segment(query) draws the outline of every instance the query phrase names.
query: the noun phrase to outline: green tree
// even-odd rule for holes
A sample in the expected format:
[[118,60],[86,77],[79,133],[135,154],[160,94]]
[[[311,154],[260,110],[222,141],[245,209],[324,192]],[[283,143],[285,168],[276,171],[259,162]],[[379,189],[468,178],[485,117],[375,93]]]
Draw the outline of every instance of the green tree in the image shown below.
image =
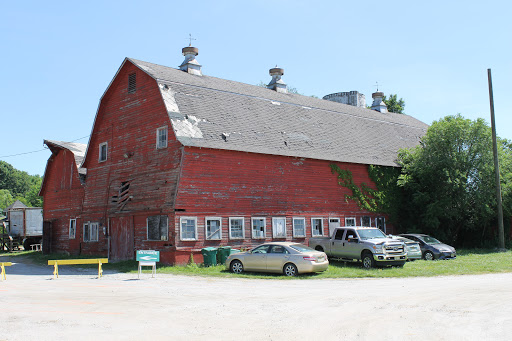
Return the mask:
[[[491,129],[482,118],[472,121],[458,116],[448,116],[432,124],[418,146],[414,148],[400,151],[398,161],[402,167],[402,172],[397,183],[404,188],[404,201],[408,204],[403,208],[401,226],[407,226],[408,231],[419,231],[431,234],[443,240],[465,246],[481,246],[495,242],[498,238],[493,228],[497,226],[497,205],[495,195],[494,172],[491,133]],[[502,180],[503,197],[507,198],[507,205],[510,205],[512,180],[512,151],[509,141],[499,139],[500,170],[503,175]],[[508,206],[504,209],[510,218],[512,207]]]
[[43,199],[39,194],[42,182],[42,178],[38,176],[34,176],[31,180],[29,191],[25,194],[25,198],[28,203],[27,205],[29,206],[36,207],[42,207],[43,203]]
[[387,110],[390,112],[404,114],[405,103],[403,99],[401,97],[398,101],[397,96],[397,94],[390,94],[389,98],[385,97],[384,95],[383,100],[387,107]]
[[28,206],[41,207],[42,203],[42,198],[38,196],[39,190],[43,179],[38,175],[30,175],[26,172],[18,170],[8,163],[4,161],[0,161],[0,190],[8,190],[12,197],[21,201]]
[[0,212],[13,203],[15,200],[9,190],[5,189],[0,189]]

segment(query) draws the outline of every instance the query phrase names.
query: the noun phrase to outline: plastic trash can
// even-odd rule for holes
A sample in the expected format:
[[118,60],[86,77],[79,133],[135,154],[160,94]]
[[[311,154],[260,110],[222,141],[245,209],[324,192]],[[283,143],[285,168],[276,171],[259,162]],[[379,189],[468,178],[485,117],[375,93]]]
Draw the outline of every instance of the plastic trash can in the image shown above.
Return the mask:
[[230,254],[231,248],[230,246],[222,246],[224,247],[219,247],[217,253],[217,260],[218,264],[223,264],[227,261],[226,260]]
[[203,256],[204,261],[203,265],[208,267],[213,265],[217,265],[217,258],[216,260],[217,254],[217,248],[212,247],[202,248],[201,252]]

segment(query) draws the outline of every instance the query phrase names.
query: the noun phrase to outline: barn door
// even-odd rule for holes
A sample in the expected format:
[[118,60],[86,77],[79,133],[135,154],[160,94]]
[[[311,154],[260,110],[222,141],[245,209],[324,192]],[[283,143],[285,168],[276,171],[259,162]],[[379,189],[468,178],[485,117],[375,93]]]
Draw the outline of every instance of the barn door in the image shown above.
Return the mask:
[[24,212],[20,210],[21,211],[11,211],[10,214],[9,234],[14,237],[14,236],[18,237],[24,237]]
[[130,260],[134,258],[134,241],[133,218],[131,215],[126,217],[122,217],[110,218],[110,253],[109,258],[113,260]]
[[42,252],[43,254],[47,254],[51,253],[52,249],[52,222],[48,221],[44,221],[43,224],[43,233]]

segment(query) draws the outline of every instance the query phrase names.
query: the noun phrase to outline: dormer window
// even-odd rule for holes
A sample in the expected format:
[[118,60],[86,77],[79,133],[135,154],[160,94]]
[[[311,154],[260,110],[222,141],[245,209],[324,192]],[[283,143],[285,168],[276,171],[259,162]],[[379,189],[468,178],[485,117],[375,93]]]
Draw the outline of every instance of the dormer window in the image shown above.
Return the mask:
[[157,138],[156,144],[156,148],[159,149],[163,148],[167,148],[168,135],[168,131],[167,127],[161,127],[157,129],[156,134],[156,140]]
[[108,150],[108,143],[106,142],[99,144],[99,162],[103,162],[107,160]]
[[136,74],[134,73],[128,75],[128,94],[131,94],[136,92]]

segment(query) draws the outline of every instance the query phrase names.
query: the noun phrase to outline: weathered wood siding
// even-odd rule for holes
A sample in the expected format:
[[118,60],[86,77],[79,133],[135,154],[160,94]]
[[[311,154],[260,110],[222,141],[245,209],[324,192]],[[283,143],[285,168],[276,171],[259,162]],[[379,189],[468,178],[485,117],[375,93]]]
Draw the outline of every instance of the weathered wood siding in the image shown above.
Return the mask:
[[[119,72],[101,101],[89,145],[84,165],[87,169],[87,176],[83,212],[83,221],[99,222],[101,227],[105,227],[108,235],[109,219],[129,216],[133,217],[133,241],[135,250],[148,248],[164,249],[170,246],[168,241],[147,241],[146,228],[146,217],[155,214],[173,215],[174,197],[181,153],[181,144],[176,140],[163,102],[156,81],[127,61]],[[82,245],[82,252],[104,254],[109,248],[106,236],[101,233],[99,242],[89,242]],[[168,148],[156,149],[156,128],[168,127]],[[107,161],[99,162],[99,144],[108,143]],[[129,74],[136,74],[136,91],[128,94],[128,84]],[[113,245],[117,240],[113,237],[110,242],[115,251],[120,245]],[[124,183],[129,185],[128,191],[122,191]]]
[[51,248],[50,252],[67,252],[71,254],[79,254],[80,235],[77,233],[74,239],[69,239],[69,227],[70,219],[77,219],[77,227],[80,219],[84,189],[80,181],[73,153],[68,150],[62,149],[55,153],[51,156],[47,164],[44,187],[42,193],[44,198],[43,211],[43,217],[44,221],[52,222]]
[[[323,218],[323,235],[329,235],[329,218],[339,218],[343,227],[346,218],[355,218],[358,226],[362,216],[371,216],[373,226],[377,215],[361,211],[355,202],[345,200],[345,195],[352,194],[348,189],[339,185],[336,174],[332,174],[329,161],[210,149],[186,147],[176,202],[175,232],[178,249],[197,249],[207,246],[225,245],[248,246],[272,240],[272,217],[286,217],[286,238],[275,239],[306,243],[312,235],[311,218]],[[197,241],[180,241],[180,217],[197,217]],[[375,187],[368,175],[368,165],[338,163],[340,168],[351,170],[354,182],[359,185],[364,182],[371,187]],[[222,239],[215,241],[205,241],[205,217],[222,217]],[[229,239],[229,217],[244,217],[245,240]],[[252,239],[251,228],[251,217],[262,217],[266,219],[266,239]],[[306,225],[306,237],[294,238],[292,225],[293,217],[304,217]]]

